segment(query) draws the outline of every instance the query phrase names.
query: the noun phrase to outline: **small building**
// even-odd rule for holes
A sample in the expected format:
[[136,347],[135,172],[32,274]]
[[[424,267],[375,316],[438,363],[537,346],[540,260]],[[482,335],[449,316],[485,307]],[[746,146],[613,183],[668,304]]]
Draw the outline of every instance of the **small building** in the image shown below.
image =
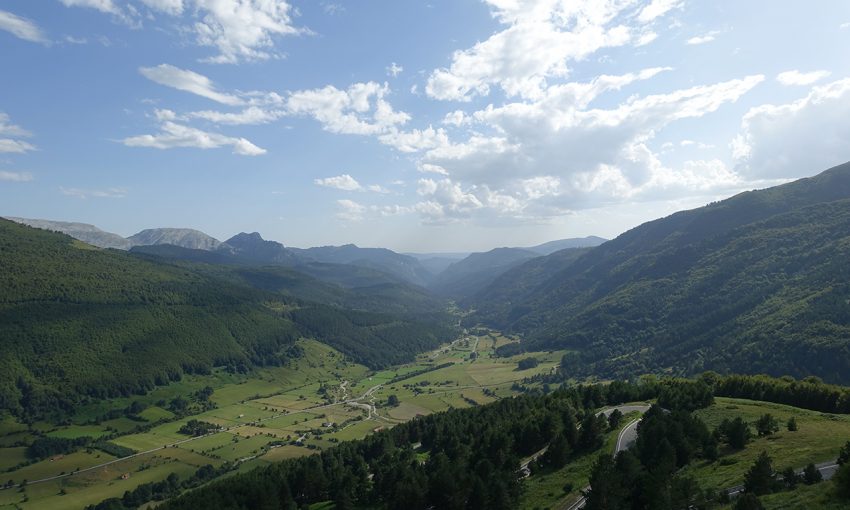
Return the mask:
[[121,479],[124,480],[126,480],[130,478],[130,473],[128,472],[129,473],[124,473],[121,475]]

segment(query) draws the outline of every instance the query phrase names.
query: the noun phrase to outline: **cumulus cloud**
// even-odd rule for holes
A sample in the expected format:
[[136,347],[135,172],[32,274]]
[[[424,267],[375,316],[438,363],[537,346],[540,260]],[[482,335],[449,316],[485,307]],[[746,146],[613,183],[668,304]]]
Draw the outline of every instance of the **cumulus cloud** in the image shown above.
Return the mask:
[[823,70],[808,72],[801,72],[797,70],[792,70],[778,74],[776,80],[783,85],[790,86],[804,86],[811,85],[831,75],[830,71]]
[[0,181],[21,182],[25,182],[32,181],[33,177],[31,173],[27,172],[18,172],[6,171],[0,170]]
[[40,27],[30,20],[16,15],[8,11],[0,10],[0,29],[8,32],[21,39],[47,45],[51,43]]
[[750,178],[790,178],[810,175],[827,168],[850,160],[850,123],[846,122],[850,114],[850,79],[844,79],[813,88],[805,97],[787,104],[775,105],[768,104],[751,108],[743,118],[740,133],[732,143],[733,153],[737,161],[736,171]]
[[266,150],[259,147],[244,138],[231,137],[216,133],[207,132],[170,121],[161,122],[160,133],[149,135],[142,135],[125,138],[123,141],[124,145],[132,147],[148,147],[160,149],[167,149],[181,147],[189,147],[205,149],[219,148],[226,146],[232,147],[234,154],[253,156],[265,154]]
[[[274,49],[276,37],[309,33],[307,29],[296,27],[293,21],[293,7],[286,0],[140,0],[154,12],[179,18],[181,31],[193,35],[197,45],[215,48],[218,53],[202,60],[210,63],[233,64],[245,61],[264,60],[281,56]],[[112,0],[59,0],[67,6],[92,8],[104,13],[108,13],[129,24],[140,26],[145,16],[131,4],[121,7]]]
[[264,60],[276,56],[273,50],[275,36],[293,35],[303,33],[303,29],[297,28],[293,25],[291,5],[282,0],[194,0],[195,8],[205,13],[193,26],[199,45],[216,47],[220,54],[205,60],[214,63],[236,63],[242,60]]
[[96,198],[124,198],[128,191],[124,188],[111,188],[98,190],[94,189],[70,188],[60,187],[60,192],[64,195],[81,199]]
[[286,100],[285,106],[289,115],[300,115],[313,117],[323,125],[324,129],[333,133],[367,135],[377,135],[389,132],[392,128],[406,123],[411,117],[406,113],[394,111],[391,105],[385,98],[389,92],[389,85],[374,82],[354,83],[345,91],[332,86],[316,89],[296,91],[291,93]]
[[427,83],[426,92],[432,98],[443,100],[470,101],[474,96],[488,96],[491,86],[498,85],[509,97],[538,98],[547,87],[551,79],[564,78],[569,74],[567,63],[581,60],[603,48],[648,44],[656,35],[638,26],[629,26],[622,23],[622,16],[631,13],[644,23],[656,19],[676,7],[679,2],[657,0],[637,6],[633,1],[602,2],[595,0],[570,1],[562,0],[484,0],[492,7],[494,17],[507,27],[469,49],[454,52],[450,66],[432,71]]
[[154,67],[142,67],[138,70],[145,77],[159,84],[194,94],[230,106],[242,105],[244,101],[235,95],[218,92],[210,79],[205,76],[189,70],[184,70],[168,64],[161,64]]

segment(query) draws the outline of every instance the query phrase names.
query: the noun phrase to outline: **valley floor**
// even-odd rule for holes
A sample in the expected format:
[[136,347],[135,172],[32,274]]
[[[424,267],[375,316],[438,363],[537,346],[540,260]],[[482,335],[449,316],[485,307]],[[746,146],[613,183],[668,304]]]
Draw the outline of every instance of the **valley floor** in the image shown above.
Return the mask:
[[[69,425],[58,427],[39,422],[29,427],[7,418],[0,423],[0,470],[5,470],[6,489],[0,491],[0,509],[75,509],[120,496],[144,483],[162,481],[172,472],[185,480],[204,464],[219,467],[228,462],[238,465],[236,471],[244,471],[276,461],[309,454],[419,416],[444,410],[485,404],[514,393],[511,386],[525,378],[554,370],[564,352],[538,353],[534,356],[541,362],[534,369],[518,370],[518,360],[530,355],[497,359],[494,349],[519,340],[488,331],[477,331],[478,335],[469,334],[433,352],[420,355],[414,363],[376,372],[346,361],[340,353],[318,342],[302,340],[305,356],[289,366],[261,369],[248,376],[218,371],[208,376],[192,376],[142,397],[101,402],[79,410]],[[134,456],[118,458],[93,447],[27,465],[24,446],[35,438],[34,432],[53,437],[111,437],[110,443],[136,452]],[[178,419],[163,404],[178,396],[185,397],[206,386],[212,386],[215,409]],[[124,409],[135,399],[147,406],[139,415],[149,430],[133,432],[141,424],[124,416],[95,424],[93,419],[112,409]],[[193,438],[177,431],[191,419],[219,425],[219,431]],[[391,395],[399,401],[395,406],[386,405]]]

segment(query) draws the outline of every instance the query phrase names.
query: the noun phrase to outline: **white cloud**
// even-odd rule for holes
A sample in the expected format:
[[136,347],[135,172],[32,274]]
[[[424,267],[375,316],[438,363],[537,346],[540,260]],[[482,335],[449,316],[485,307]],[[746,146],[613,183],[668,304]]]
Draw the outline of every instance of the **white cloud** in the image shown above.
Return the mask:
[[201,96],[220,103],[231,106],[241,105],[245,102],[236,96],[216,91],[214,85],[210,79],[203,75],[167,64],[161,64],[155,67],[141,67],[139,70],[142,75],[156,83]]
[[[309,33],[306,29],[293,26],[293,7],[286,0],[141,0],[143,4],[159,13],[181,18],[180,31],[193,35],[198,45],[216,48],[217,54],[202,60],[211,63],[226,63],[233,64],[245,61],[264,60],[281,56],[274,50],[276,37]],[[132,4],[127,3],[124,9],[111,0],[59,0],[67,6],[93,8],[113,15],[126,23],[140,27],[142,16]]]
[[27,172],[18,172],[6,171],[0,170],[0,181],[25,182],[32,181],[33,177],[31,173]]
[[846,29],[850,28],[850,22],[845,22],[840,25],[839,28],[843,30]]
[[714,41],[719,33],[719,31],[712,31],[700,36],[694,36],[688,39],[686,42],[687,45],[699,45],[708,43]]
[[362,189],[362,188],[359,182],[351,176],[347,174],[343,174],[338,176],[332,177],[315,179],[314,182],[316,185],[348,191],[354,191]]
[[367,209],[368,208],[354,201],[346,199],[337,200],[337,203],[340,209],[336,216],[340,219],[346,221],[359,221],[363,219],[363,216]]
[[460,110],[456,110],[447,114],[446,114],[443,120],[443,124],[450,125],[458,127],[463,125],[471,120],[466,116],[464,111]]
[[127,189],[123,188],[111,188],[99,190],[75,188],[71,188],[59,187],[60,191],[63,195],[75,197],[80,199],[97,198],[124,198],[127,193]]
[[430,126],[424,130],[416,129],[409,131],[403,131],[391,130],[391,132],[378,137],[380,142],[393,147],[401,152],[410,153],[447,146],[449,142],[448,136],[443,128],[435,129]]
[[430,97],[442,100],[470,101],[474,96],[488,96],[491,86],[497,85],[510,97],[535,98],[540,96],[553,78],[565,78],[569,72],[567,62],[581,60],[603,48],[646,44],[654,38],[654,34],[639,27],[623,25],[621,21],[624,14],[631,13],[645,21],[659,17],[673,8],[678,2],[655,1],[637,9],[634,1],[562,0],[485,0],[493,9],[493,15],[507,27],[469,49],[454,52],[450,67],[432,71],[425,90]]
[[823,70],[808,72],[801,72],[797,70],[792,70],[778,74],[776,80],[783,85],[790,86],[802,86],[811,85],[831,75],[830,71]]
[[346,11],[345,7],[340,4],[336,3],[328,2],[322,2],[321,4],[324,12],[329,15],[335,15],[340,14]]
[[394,111],[384,97],[389,93],[389,85],[374,82],[352,84],[347,90],[340,90],[333,86],[327,86],[320,89],[304,90],[292,92],[286,100],[286,108],[289,114],[311,116],[321,123],[325,130],[335,133],[366,135],[376,135],[389,132],[391,128],[405,123],[411,118],[407,113]]
[[123,141],[124,145],[134,147],[148,147],[160,149],[167,149],[181,147],[189,147],[205,149],[218,148],[225,146],[233,147],[233,153],[241,155],[254,156],[265,154],[266,150],[258,147],[244,138],[229,137],[221,134],[207,132],[170,121],[164,121],[161,125],[161,131],[154,135],[143,135],[125,138]]
[[114,4],[112,0],[61,0],[59,1],[68,7],[81,7],[92,8],[105,13],[116,14],[116,15],[121,14],[120,8]]
[[808,95],[796,101],[780,105],[764,105],[752,108],[747,112],[742,121],[741,132],[732,143],[733,153],[738,163],[736,170],[741,174],[751,178],[790,178],[810,175],[830,167],[850,160],[850,125],[847,121],[850,116],[850,79],[844,79],[813,88]]
[[194,25],[193,29],[200,45],[216,47],[220,54],[205,60],[214,63],[237,63],[243,60],[264,60],[277,56],[272,50],[274,43],[273,37],[303,33],[305,30],[294,27],[292,23],[292,8],[285,0],[194,0],[196,9],[205,13]]
[[20,127],[11,123],[11,120],[7,113],[0,112],[0,135],[12,136],[19,137],[23,136],[26,137],[32,134]]
[[51,43],[40,27],[30,20],[16,15],[10,12],[0,10],[0,29],[8,32],[21,39],[47,45]]
[[23,153],[35,150],[36,148],[32,145],[26,142],[18,140],[1,138],[0,141],[0,153]]
[[217,124],[236,125],[255,125],[266,124],[277,120],[284,116],[286,112],[279,110],[269,110],[254,106],[251,106],[237,113],[230,113],[206,110],[188,113],[188,117],[204,119]]
[[363,186],[354,178],[348,174],[343,174],[341,175],[332,177],[315,179],[314,182],[316,185],[347,191],[367,191],[386,194],[390,191],[382,186],[376,184]]
[[418,170],[423,173],[432,173],[442,175],[449,175],[445,168],[438,166],[440,165],[435,165],[427,163],[419,163],[417,167]]
[[113,15],[116,19],[126,24],[135,28],[141,27],[139,20],[139,14],[135,7],[131,4],[127,4],[124,10],[112,0],[60,0],[66,7],[81,7],[94,9],[104,13]]
[[681,8],[683,4],[683,0],[653,0],[640,11],[637,20],[643,23],[648,23],[664,15],[671,10]]
[[336,216],[340,220],[353,222],[362,221],[367,215],[384,217],[410,213],[412,209],[408,207],[397,205],[387,205],[383,206],[371,205],[364,205],[354,201],[346,199],[336,201],[339,209]]
[[0,111],[0,137],[4,136],[9,138],[0,138],[0,153],[23,153],[36,150],[36,147],[29,143],[18,138],[31,136],[31,133],[17,125],[11,123],[10,117],[6,114]]
[[140,0],[147,6],[158,11],[171,15],[179,15],[183,13],[184,7],[184,0]]
[[392,62],[392,64],[386,68],[387,76],[397,77],[403,72],[404,68],[394,62]]

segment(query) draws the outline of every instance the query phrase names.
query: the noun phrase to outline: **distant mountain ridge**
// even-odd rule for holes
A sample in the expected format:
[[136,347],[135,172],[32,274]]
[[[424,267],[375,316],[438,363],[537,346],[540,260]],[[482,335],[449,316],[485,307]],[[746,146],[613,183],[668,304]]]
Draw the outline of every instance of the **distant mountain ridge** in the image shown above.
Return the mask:
[[463,259],[452,264],[436,277],[429,288],[438,294],[458,300],[476,293],[491,283],[500,275],[509,269],[530,259],[538,257],[537,253],[527,250],[516,248],[497,248],[483,253],[474,253]]
[[198,230],[182,228],[157,228],[153,229],[146,229],[128,238],[133,246],[168,245],[180,246],[184,248],[213,251],[217,250],[221,247],[222,243],[216,239]]
[[93,225],[82,223],[12,217],[5,217],[5,219],[18,223],[45,230],[63,233],[86,243],[102,248],[111,248],[125,250],[129,249],[133,245],[130,241],[117,234],[104,231]]
[[[61,232],[98,247],[126,250],[169,258],[217,264],[268,264],[300,269],[321,279],[331,276],[336,284],[345,279],[339,271],[315,264],[331,264],[361,267],[384,273],[416,285],[430,288],[439,294],[459,299],[473,295],[519,261],[567,248],[594,246],[606,240],[595,236],[558,240],[527,248],[498,248],[486,253],[403,254],[384,248],[362,248],[352,244],[306,248],[287,247],[278,242],[264,239],[258,232],[237,234],[223,242],[198,230],[187,228],[158,228],[146,229],[126,239],[88,224],[19,218],[9,218],[14,221],[39,228]],[[370,277],[380,279],[379,275],[371,274]],[[361,272],[358,278],[362,279],[366,274]],[[352,269],[352,276],[358,272]]]

